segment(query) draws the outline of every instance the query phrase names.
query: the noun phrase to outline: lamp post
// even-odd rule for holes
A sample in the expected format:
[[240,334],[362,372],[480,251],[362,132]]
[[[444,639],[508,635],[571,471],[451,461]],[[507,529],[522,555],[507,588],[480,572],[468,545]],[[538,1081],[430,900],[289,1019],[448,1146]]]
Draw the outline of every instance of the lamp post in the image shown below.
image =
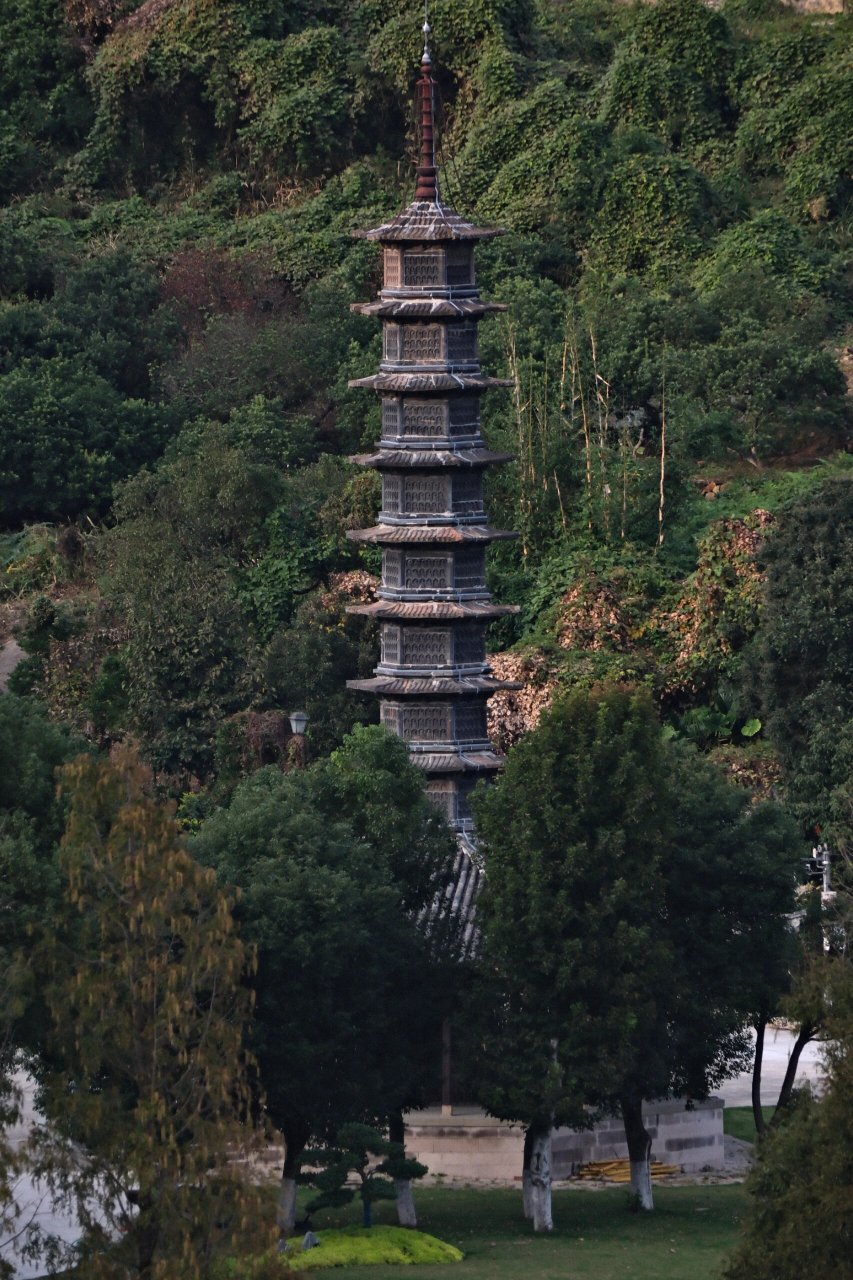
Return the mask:
[[291,758],[294,766],[298,768],[304,768],[307,760],[307,745],[305,733],[309,717],[303,710],[295,710],[289,713],[289,718],[292,734],[292,747]]

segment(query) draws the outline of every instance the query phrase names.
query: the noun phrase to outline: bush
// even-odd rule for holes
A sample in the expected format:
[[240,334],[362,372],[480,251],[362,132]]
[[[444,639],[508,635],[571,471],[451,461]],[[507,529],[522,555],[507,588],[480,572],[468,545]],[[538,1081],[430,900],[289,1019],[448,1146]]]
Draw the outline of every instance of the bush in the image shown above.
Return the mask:
[[461,1261],[464,1255],[459,1249],[423,1232],[391,1226],[377,1226],[369,1229],[351,1228],[320,1232],[320,1246],[303,1252],[299,1251],[301,1237],[293,1238],[287,1255],[266,1255],[253,1259],[230,1259],[217,1270],[216,1280],[277,1280],[290,1272],[341,1266],[376,1265],[442,1264]]

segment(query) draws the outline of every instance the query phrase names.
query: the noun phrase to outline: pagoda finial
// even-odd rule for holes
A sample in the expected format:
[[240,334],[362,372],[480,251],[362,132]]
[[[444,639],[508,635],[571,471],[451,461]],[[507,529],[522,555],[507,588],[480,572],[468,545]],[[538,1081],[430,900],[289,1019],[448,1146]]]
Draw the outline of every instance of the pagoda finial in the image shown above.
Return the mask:
[[420,99],[421,133],[420,161],[417,173],[417,185],[414,200],[438,203],[438,185],[434,146],[434,91],[431,69],[432,63],[429,46],[429,38],[431,31],[428,19],[427,0],[425,0],[423,30],[424,44],[420,67],[421,76],[417,84],[417,95]]

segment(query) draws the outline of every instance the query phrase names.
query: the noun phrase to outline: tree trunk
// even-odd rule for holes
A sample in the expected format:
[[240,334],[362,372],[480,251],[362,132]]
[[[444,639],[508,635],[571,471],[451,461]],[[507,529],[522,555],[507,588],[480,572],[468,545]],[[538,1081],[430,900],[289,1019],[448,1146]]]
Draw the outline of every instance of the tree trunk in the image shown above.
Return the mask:
[[809,1024],[802,1024],[792,1049],[788,1064],[774,1112],[774,1122],[782,1109],[783,1110],[788,1106],[793,1090],[801,1054],[806,1045],[815,1037],[817,1030],[816,1026]]
[[529,1221],[533,1219],[533,1192],[531,1170],[531,1161],[533,1145],[533,1129],[528,1126],[525,1130],[524,1137],[522,1181],[522,1201],[523,1217]]
[[277,1209],[277,1224],[279,1231],[281,1245],[294,1233],[296,1217],[297,1176],[300,1170],[302,1154],[308,1141],[309,1131],[304,1125],[285,1126],[283,1133],[285,1144],[285,1153]]
[[538,1233],[548,1232],[553,1229],[552,1208],[551,1148],[552,1128],[543,1126],[534,1131],[531,1146],[530,1171],[532,1210],[534,1231]]
[[[412,1183],[410,1179],[395,1179],[394,1183],[397,1214],[400,1226],[413,1228],[417,1228],[417,1217],[412,1188]],[[402,1112],[399,1108],[389,1116],[389,1140],[404,1147],[405,1137],[405,1124]]]
[[761,1101],[761,1081],[766,1022],[763,1016],[754,1023],[756,1035],[755,1053],[752,1076],[752,1087],[751,1098],[755,1129],[758,1136],[763,1136],[766,1130]]
[[650,1165],[651,1159],[652,1140],[643,1123],[641,1101],[631,1098],[622,1098],[620,1103],[629,1154],[631,1189],[640,1208],[649,1212],[654,1208]]
[[370,1200],[367,1196],[362,1196],[362,1209],[363,1219],[362,1224],[364,1228],[368,1229],[372,1227],[372,1204]]
[[154,1199],[151,1195],[139,1196],[138,1205],[138,1214],[133,1228],[136,1239],[137,1271],[140,1280],[148,1280],[153,1274],[155,1255],[160,1233]]

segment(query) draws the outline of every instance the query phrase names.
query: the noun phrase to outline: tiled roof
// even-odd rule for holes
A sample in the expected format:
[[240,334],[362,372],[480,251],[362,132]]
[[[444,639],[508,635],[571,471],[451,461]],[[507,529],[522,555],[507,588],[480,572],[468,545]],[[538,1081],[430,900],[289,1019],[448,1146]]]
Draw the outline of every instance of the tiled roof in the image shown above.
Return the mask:
[[521,606],[513,605],[472,602],[461,603],[438,601],[412,602],[379,600],[372,603],[346,606],[348,613],[382,619],[419,620],[489,620],[518,613]]
[[382,392],[407,392],[415,394],[430,392],[469,391],[481,391],[497,387],[509,387],[513,385],[512,379],[493,378],[483,375],[459,374],[443,371],[427,372],[421,371],[400,373],[380,373],[347,382],[349,388],[361,388]]
[[435,318],[448,318],[455,319],[478,318],[491,313],[507,311],[506,304],[486,302],[476,298],[466,298],[456,299],[440,297],[399,299],[383,298],[367,303],[351,303],[350,308],[353,312],[370,317],[408,319]]
[[412,525],[387,525],[381,524],[370,528],[347,531],[346,537],[351,541],[381,544],[438,544],[489,543],[494,541],[516,539],[519,535],[516,531],[498,530],[486,525],[459,526],[449,525],[416,526]]
[[353,690],[386,696],[401,695],[449,695],[484,692],[490,693],[502,690],[516,690],[523,687],[521,682],[501,680],[495,677],[477,676],[450,678],[439,677],[433,678],[376,676],[371,678],[348,680],[347,687]]
[[496,772],[503,768],[505,758],[490,750],[462,752],[411,752],[409,758],[412,764],[426,772],[437,773]]
[[510,461],[514,456],[510,453],[497,452],[474,446],[457,450],[435,449],[431,450],[390,448],[383,448],[372,454],[355,455],[349,460],[359,465],[380,468],[411,468],[472,467],[483,466]]
[[383,241],[420,241],[477,240],[494,237],[503,233],[499,228],[479,228],[461,218],[456,212],[439,201],[416,200],[412,202],[390,221],[374,228],[354,231],[355,237]]
[[[485,878],[481,856],[475,840],[471,835],[459,832],[457,836],[457,853],[445,887],[422,914],[418,923],[430,940],[435,952],[446,959],[464,960],[474,955],[478,944],[478,932],[476,924],[476,902]],[[447,954],[450,947],[456,954]]]

